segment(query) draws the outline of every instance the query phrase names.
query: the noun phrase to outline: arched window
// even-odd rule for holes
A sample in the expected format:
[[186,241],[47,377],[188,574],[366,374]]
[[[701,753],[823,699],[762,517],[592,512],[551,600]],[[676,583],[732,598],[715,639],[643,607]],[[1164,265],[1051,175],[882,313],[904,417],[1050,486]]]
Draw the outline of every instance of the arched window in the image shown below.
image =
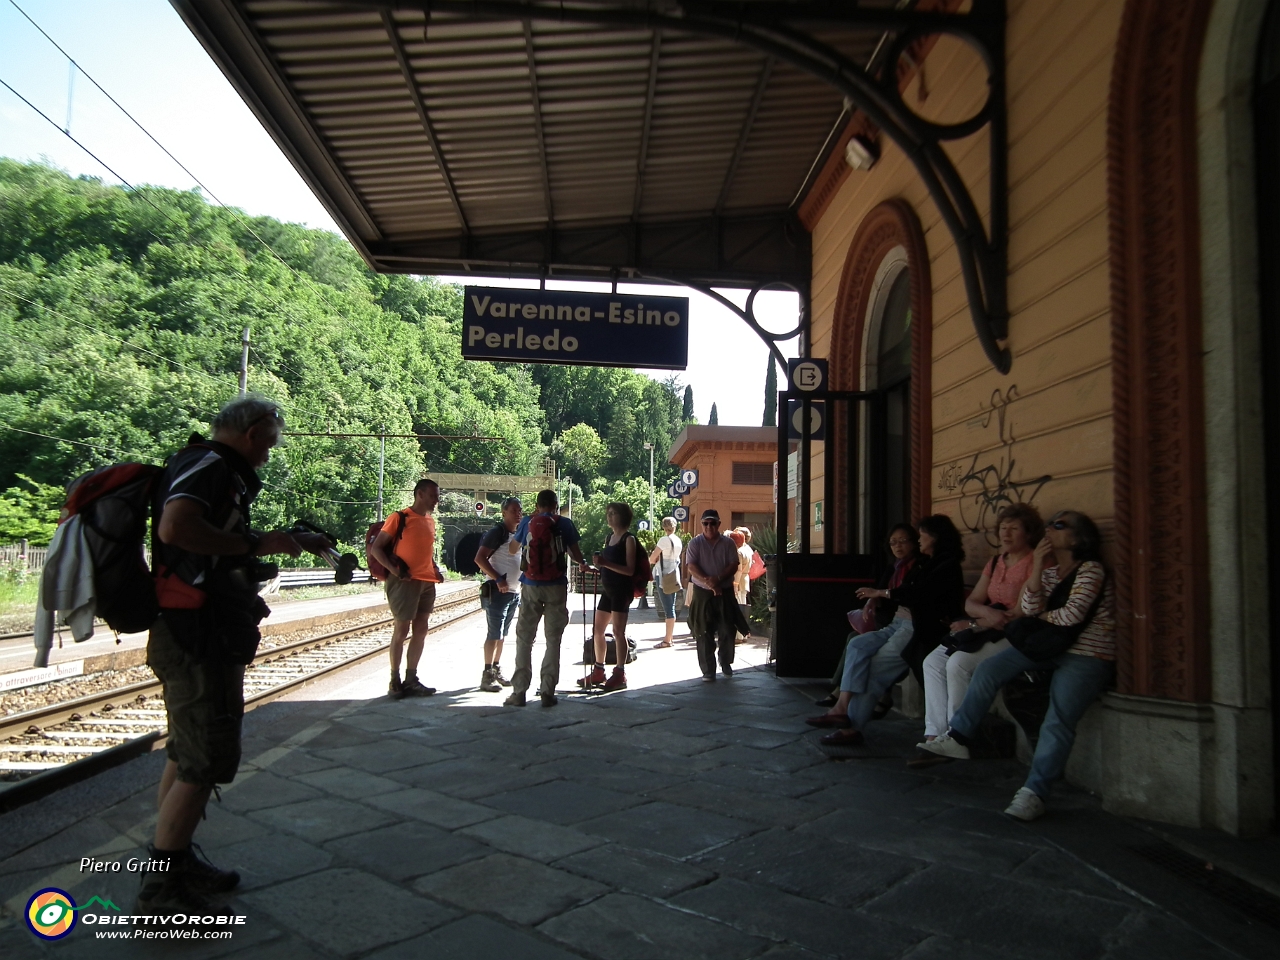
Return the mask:
[[835,389],[879,392],[877,418],[865,406],[856,422],[857,441],[852,450],[840,410],[835,413],[836,434],[831,497],[832,547],[838,552],[874,552],[887,527],[900,520],[912,521],[931,511],[930,325],[931,285],[927,247],[915,211],[903,200],[889,200],[867,212],[849,247],[837,300],[830,357],[832,382]]

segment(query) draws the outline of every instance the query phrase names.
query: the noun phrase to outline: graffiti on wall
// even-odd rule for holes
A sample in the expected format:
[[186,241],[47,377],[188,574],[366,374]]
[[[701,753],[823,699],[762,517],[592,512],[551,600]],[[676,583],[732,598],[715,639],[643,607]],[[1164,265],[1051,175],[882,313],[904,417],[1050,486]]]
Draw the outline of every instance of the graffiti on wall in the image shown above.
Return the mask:
[[989,430],[994,426],[997,432],[998,447],[975,455],[967,465],[959,460],[941,466],[937,489],[947,494],[958,495],[961,525],[970,532],[983,534],[991,546],[998,546],[994,518],[1004,506],[1022,502],[1032,503],[1039,492],[1053,477],[1048,474],[1029,479],[1015,479],[1017,461],[1014,455],[1015,435],[1009,408],[1019,399],[1017,385],[1011,385],[1007,390],[995,389],[992,394],[989,408],[970,424],[978,429]]

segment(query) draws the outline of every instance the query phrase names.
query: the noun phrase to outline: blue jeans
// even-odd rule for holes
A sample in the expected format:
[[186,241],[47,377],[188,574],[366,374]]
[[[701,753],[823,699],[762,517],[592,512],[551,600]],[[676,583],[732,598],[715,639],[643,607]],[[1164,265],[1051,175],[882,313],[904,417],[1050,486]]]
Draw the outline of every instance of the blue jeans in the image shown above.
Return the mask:
[[863,730],[869,721],[880,697],[908,668],[900,654],[913,637],[913,621],[909,619],[897,619],[885,628],[856,636],[850,640],[846,649],[845,671],[841,683],[841,691],[852,693],[847,712],[854,730]]
[[661,619],[668,620],[675,619],[675,612],[676,592],[668,593],[663,592],[661,588],[661,575],[654,574],[654,594],[657,608],[662,614]]
[[514,590],[504,594],[494,589],[485,605],[488,628],[487,640],[505,640],[515,617],[521,594]]
[[1019,674],[1028,670],[1054,668],[1050,686],[1050,705],[1041,729],[1026,786],[1043,799],[1049,796],[1051,782],[1061,778],[1075,738],[1075,728],[1088,707],[1110,684],[1114,670],[1113,662],[1094,657],[1067,653],[1045,662],[1035,662],[1016,649],[1011,648],[981,663],[975,672],[962,704],[950,722],[951,729],[965,737],[975,736],[999,689]]

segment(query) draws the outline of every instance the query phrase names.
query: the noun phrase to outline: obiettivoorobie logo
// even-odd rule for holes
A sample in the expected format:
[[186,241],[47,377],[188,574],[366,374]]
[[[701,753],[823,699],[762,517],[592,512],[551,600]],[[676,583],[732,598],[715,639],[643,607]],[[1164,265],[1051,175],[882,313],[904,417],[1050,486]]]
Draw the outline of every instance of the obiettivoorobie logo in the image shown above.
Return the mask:
[[119,912],[119,907],[110,901],[95,896],[82,906],[78,906],[70,894],[58,888],[45,888],[35,893],[28,902],[25,918],[30,930],[43,940],[59,940],[68,935],[76,926],[78,913],[98,904],[103,908]]

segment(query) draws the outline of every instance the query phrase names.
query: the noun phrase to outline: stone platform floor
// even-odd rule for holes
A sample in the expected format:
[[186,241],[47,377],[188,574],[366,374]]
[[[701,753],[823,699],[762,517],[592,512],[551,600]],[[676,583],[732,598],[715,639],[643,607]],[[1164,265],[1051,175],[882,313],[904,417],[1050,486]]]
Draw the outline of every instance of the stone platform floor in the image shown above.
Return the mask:
[[[1025,826],[1000,815],[1024,773],[1015,761],[955,763],[912,772],[903,765],[919,723],[894,716],[876,726],[866,748],[833,762],[803,723],[817,689],[776,679],[757,648],[739,647],[742,667],[731,680],[701,683],[687,641],[675,651],[646,652],[632,672],[647,684],[608,696],[563,698],[555,708],[502,709],[498,695],[476,695],[461,682],[430,699],[388,701],[381,664],[317,692],[266,705],[246,717],[245,764],[196,835],[214,862],[241,870],[244,882],[222,904],[248,918],[231,940],[172,943],[97,940],[83,924],[63,941],[44,945],[28,934],[20,918],[28,895],[44,885],[62,886],[82,901],[99,894],[130,911],[138,882],[125,874],[82,876],[74,867],[82,855],[121,860],[139,854],[151,834],[159,754],[134,762],[0,819],[0,955],[7,960],[53,957],[411,958],[486,960],[724,960],[813,958],[1207,960],[1280,956],[1280,931],[1159,867],[1148,856],[1165,841],[1149,828],[1104,814],[1093,799],[1065,788],[1044,820]],[[561,689],[582,669],[565,667]]]

